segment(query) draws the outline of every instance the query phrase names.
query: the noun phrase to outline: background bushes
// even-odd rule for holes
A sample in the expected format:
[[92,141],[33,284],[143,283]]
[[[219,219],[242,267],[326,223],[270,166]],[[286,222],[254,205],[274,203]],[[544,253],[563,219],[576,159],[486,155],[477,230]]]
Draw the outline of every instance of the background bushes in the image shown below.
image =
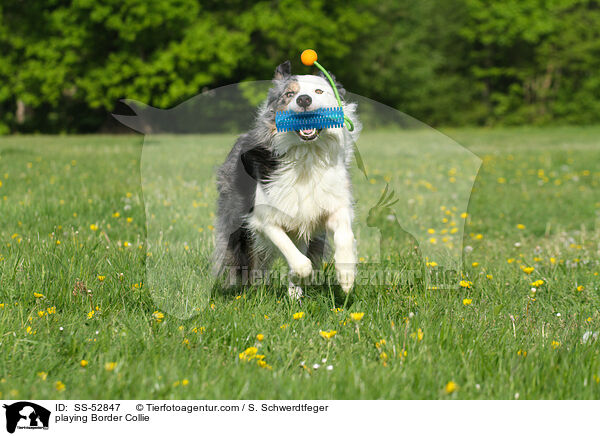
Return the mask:
[[3,0],[0,4],[0,133],[23,132],[94,132],[107,128],[108,113],[117,109],[119,98],[132,98],[160,108],[169,108],[207,89],[247,80],[269,79],[276,64],[291,58],[296,72],[311,72],[299,63],[299,52],[306,47],[316,48],[322,61],[352,92],[380,101],[433,125],[560,124],[587,124],[600,122],[600,9],[598,1],[578,0],[435,0],[365,0],[349,3],[341,0],[285,1],[107,0],[52,0],[42,1]]

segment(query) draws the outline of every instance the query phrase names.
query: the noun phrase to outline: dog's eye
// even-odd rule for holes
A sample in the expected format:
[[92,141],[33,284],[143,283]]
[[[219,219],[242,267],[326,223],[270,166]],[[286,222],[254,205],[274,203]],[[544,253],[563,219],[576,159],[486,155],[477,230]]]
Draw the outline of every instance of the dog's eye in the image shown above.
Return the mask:
[[285,93],[285,95],[288,99],[289,98],[293,97],[295,93],[293,91],[289,91]]
[[317,94],[322,94],[324,91],[320,89],[316,89],[315,92]]

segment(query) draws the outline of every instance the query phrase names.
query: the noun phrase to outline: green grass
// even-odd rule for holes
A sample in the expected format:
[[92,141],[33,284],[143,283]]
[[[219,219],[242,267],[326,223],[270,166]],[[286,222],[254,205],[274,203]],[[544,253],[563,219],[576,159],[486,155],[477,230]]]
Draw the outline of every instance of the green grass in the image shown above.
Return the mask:
[[[145,265],[167,250],[146,245],[159,237],[150,216],[147,229],[144,207],[154,200],[142,188],[165,190],[170,197],[161,198],[171,215],[157,217],[172,223],[173,251],[190,265],[205,265],[212,245],[212,227],[215,196],[214,168],[223,160],[232,142],[231,135],[177,138],[188,153],[198,141],[211,145],[178,165],[176,181],[167,186],[140,171],[143,138],[136,136],[3,137],[0,145],[0,398],[206,398],[435,399],[439,398],[478,399],[532,399],[600,398],[600,362],[598,342],[581,340],[586,331],[600,332],[600,226],[600,128],[476,129],[447,130],[448,134],[483,159],[470,201],[464,236],[464,278],[472,287],[436,291],[405,283],[382,287],[358,286],[343,311],[331,311],[345,303],[337,288],[309,289],[301,307],[288,300],[282,287],[261,287],[243,292],[215,292],[182,310],[178,295],[169,298],[169,274],[161,290],[148,286]],[[357,204],[374,204],[379,191],[391,177],[430,180],[425,166],[414,165],[408,176],[391,157],[397,137],[410,144],[423,144],[431,139],[425,132],[365,132],[361,150],[372,180],[366,184],[355,177]],[[271,370],[240,359],[238,354],[255,345]],[[440,239],[443,217],[457,218],[460,210],[415,218],[418,223],[440,223],[436,234]],[[368,263],[379,247],[363,235],[358,254]],[[391,257],[387,265],[405,269],[406,258]],[[319,336],[320,329],[339,332],[329,341]],[[348,321],[351,312],[365,312],[361,322]],[[533,300],[530,282],[544,280]],[[459,386],[452,394],[444,390],[450,380]],[[153,162],[172,165],[165,154]],[[169,206],[171,201],[186,205],[185,210]],[[522,265],[536,268],[529,275],[522,271]],[[292,314],[302,311],[305,316],[295,321]],[[105,369],[108,362],[117,363],[113,370]],[[156,311],[165,313],[160,323]]]

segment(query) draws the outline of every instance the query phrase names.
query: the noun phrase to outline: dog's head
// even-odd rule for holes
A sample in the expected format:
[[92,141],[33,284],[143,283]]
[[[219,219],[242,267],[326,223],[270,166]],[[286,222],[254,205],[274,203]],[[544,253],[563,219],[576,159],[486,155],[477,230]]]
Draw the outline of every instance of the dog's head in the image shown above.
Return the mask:
[[[338,103],[330,83],[322,74],[318,75],[292,75],[290,62],[286,61],[276,68],[273,80],[273,85],[269,91],[266,107],[270,116],[270,126],[273,136],[273,145],[280,151],[285,151],[291,147],[312,144],[316,145],[334,140],[341,144],[344,134],[341,128],[309,129],[287,132],[276,132],[274,113],[281,111],[292,111],[296,112],[313,111],[322,108],[336,108]],[[344,113],[352,118],[355,111],[356,105],[343,103]],[[341,84],[335,81],[335,76],[331,75],[341,98],[345,96],[345,91]]]

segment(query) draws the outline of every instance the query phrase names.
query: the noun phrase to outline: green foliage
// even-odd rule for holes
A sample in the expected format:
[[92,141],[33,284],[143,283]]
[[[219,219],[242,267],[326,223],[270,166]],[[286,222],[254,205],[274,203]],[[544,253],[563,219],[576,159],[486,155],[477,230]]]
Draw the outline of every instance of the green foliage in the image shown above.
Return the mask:
[[0,134],[19,131],[97,131],[121,98],[132,98],[162,108],[171,107],[207,89],[241,81],[269,79],[276,64],[291,58],[296,72],[311,72],[298,61],[301,49],[314,47],[323,61],[352,92],[375,99],[431,124],[595,123],[600,118],[600,78],[596,73],[600,66],[600,5],[594,0],[521,0],[393,1],[360,0],[351,4],[338,0],[291,1],[269,2],[166,0],[148,2],[140,0],[55,0],[28,3],[26,8],[20,0],[4,0],[0,6]]

